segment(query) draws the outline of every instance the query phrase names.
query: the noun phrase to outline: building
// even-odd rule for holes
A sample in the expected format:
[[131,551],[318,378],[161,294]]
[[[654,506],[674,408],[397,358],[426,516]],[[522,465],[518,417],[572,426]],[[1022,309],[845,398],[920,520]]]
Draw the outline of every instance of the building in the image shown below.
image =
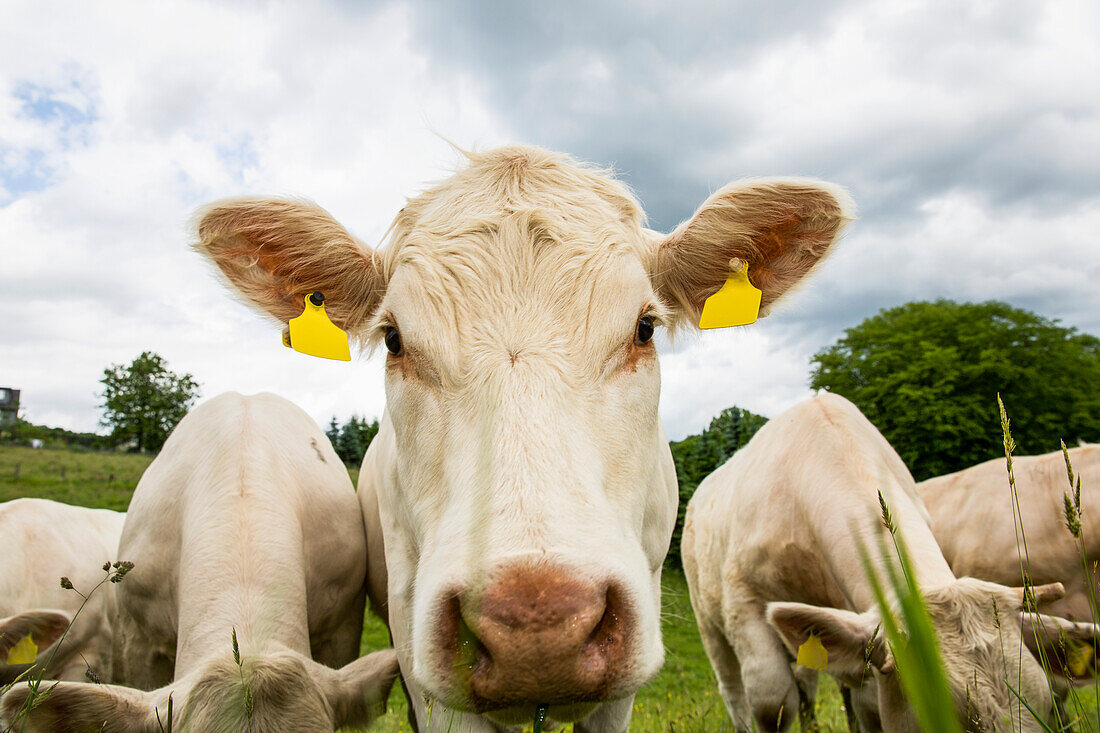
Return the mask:
[[7,387],[0,387],[0,429],[14,426],[18,412],[19,406],[20,390]]

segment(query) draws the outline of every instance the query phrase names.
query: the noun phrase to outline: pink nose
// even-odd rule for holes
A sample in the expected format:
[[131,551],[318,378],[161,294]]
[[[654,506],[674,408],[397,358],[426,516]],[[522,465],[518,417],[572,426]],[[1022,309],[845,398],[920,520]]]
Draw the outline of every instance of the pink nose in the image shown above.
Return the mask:
[[464,592],[445,606],[442,627],[455,670],[467,668],[470,698],[475,710],[489,710],[521,705],[558,704],[601,701],[626,664],[633,617],[620,589],[616,584],[598,586],[577,577],[577,573],[563,568],[516,566],[496,576],[480,596]]

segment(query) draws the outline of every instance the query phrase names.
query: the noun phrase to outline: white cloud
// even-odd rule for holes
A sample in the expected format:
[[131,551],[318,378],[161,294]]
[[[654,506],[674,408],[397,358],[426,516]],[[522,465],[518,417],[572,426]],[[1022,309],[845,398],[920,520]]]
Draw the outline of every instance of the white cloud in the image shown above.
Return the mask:
[[[665,225],[688,214],[709,189],[744,174],[804,173],[833,178],[852,187],[864,215],[816,279],[774,316],[753,327],[706,334],[665,353],[662,409],[672,438],[697,430],[733,403],[769,416],[806,396],[810,355],[876,309],[923,298],[1003,299],[1100,333],[1099,263],[1094,234],[1100,224],[1100,99],[1083,93],[1080,80],[1100,73],[1095,3],[1070,2],[1004,9],[1001,3],[849,2],[825,12],[802,6],[800,31],[788,31],[772,5],[713,13],[712,3],[687,4],[672,18],[653,9],[631,17],[622,37],[614,36],[616,11],[571,35],[578,11],[539,5],[531,32],[519,7],[514,29],[479,26],[504,21],[461,10],[425,31],[423,5],[397,2],[361,10],[351,4],[138,3],[4,4],[0,36],[0,245],[6,298],[0,302],[0,383],[22,388],[29,419],[79,429],[95,428],[97,381],[104,367],[152,348],[202,381],[206,397],[228,389],[278,391],[316,417],[380,414],[384,401],[379,363],[325,363],[282,348],[278,331],[232,299],[188,246],[185,222],[197,204],[222,196],[252,192],[311,196],[370,244],[377,242],[407,195],[446,173],[456,157],[436,131],[463,146],[486,146],[515,139],[555,145],[621,168]],[[49,103],[76,111],[67,117],[49,113]]]
[[[24,5],[11,9],[9,28],[51,27],[51,34],[11,33],[0,44],[2,145],[15,150],[41,150],[55,171],[48,187],[15,193],[15,201],[0,209],[4,278],[9,296],[0,305],[5,347],[0,353],[0,380],[21,389],[28,418],[83,430],[96,427],[98,378],[108,363],[127,362],[146,348],[162,353],[174,369],[194,373],[208,397],[228,389],[276,391],[298,402],[321,422],[333,415],[380,415],[384,402],[378,364],[328,364],[282,348],[277,330],[234,302],[199,258],[188,250],[185,223],[198,203],[221,196],[252,191],[306,195],[318,200],[367,241],[377,241],[404,199],[420,182],[441,177],[456,158],[432,126],[466,142],[503,140],[506,128],[480,103],[476,86],[460,76],[440,78],[408,44],[407,22],[399,5],[377,14],[344,14],[335,9],[251,8],[186,3],[78,5],[59,15],[53,9]],[[68,144],[49,120],[30,118],[13,97],[16,86],[31,83],[69,100],[74,76],[92,93],[94,110],[83,141]]]

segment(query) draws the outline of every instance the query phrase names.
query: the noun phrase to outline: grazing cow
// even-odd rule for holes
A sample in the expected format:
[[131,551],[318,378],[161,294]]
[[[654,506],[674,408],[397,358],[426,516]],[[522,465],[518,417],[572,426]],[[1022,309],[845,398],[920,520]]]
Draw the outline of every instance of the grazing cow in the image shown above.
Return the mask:
[[[73,506],[49,500],[18,499],[0,504],[0,688],[25,672],[31,677],[42,675],[48,679],[83,680],[89,668],[100,678],[107,678],[111,644],[111,586],[99,587],[80,611],[85,595],[108,576],[102,565],[116,559],[125,513]],[[39,650],[33,670],[22,664],[4,665],[12,646],[29,634]],[[67,577],[76,590],[61,588],[60,578]],[[54,642],[64,633],[65,637],[58,647]]]
[[395,219],[387,247],[375,251],[356,240],[324,210],[306,202],[258,198],[219,201],[200,213],[197,250],[216,263],[232,288],[256,309],[283,323],[303,313],[303,297],[321,290],[331,319],[360,343],[385,345],[387,410],[361,469],[368,482],[384,535],[390,627],[421,726],[445,730],[484,730],[531,721],[540,705],[558,722],[577,721],[576,731],[625,731],[635,692],[664,662],[659,623],[660,575],[676,516],[677,491],[671,454],[658,417],[659,373],[653,335],[658,325],[696,324],[705,300],[725,283],[733,257],[745,261],[766,309],[825,255],[848,219],[848,197],[836,187],[812,181],[749,181],[723,187],[670,236],[647,230],[641,209],[626,188],[602,172],[542,149],[516,146],[468,156],[469,166],[408,202]]
[[[121,687],[62,682],[33,708],[26,730],[73,731],[160,731],[172,695],[176,728],[198,731],[330,731],[339,726],[365,724],[379,714],[398,670],[394,651],[385,649],[357,660],[363,619],[366,546],[361,516],[347,472],[324,435],[303,411],[278,396],[226,393],[198,407],[181,421],[143,476],[133,496],[119,550],[136,565],[118,587],[118,611],[115,626],[115,679],[150,691]],[[29,693],[19,686],[4,697],[0,712],[8,723]]]
[[[1064,493],[1071,493],[1062,451],[1038,456],[1013,458],[1013,468],[1017,490],[1019,514],[1015,519],[1004,458],[991,460],[955,473],[918,482],[917,489],[931,516],[931,528],[953,572],[1003,584],[1019,583],[1026,567],[1034,584],[1060,582],[1066,587],[1066,596],[1045,608],[1051,613],[1080,621],[1092,620],[1087,577],[1091,577],[1093,598],[1100,599],[1100,574],[1095,567],[1100,555],[1100,444],[1088,444],[1068,450],[1075,474],[1080,477],[1082,538],[1087,572],[1082,566],[1081,548],[1066,527]],[[1054,670],[1060,677],[1064,671],[1059,663]],[[972,517],[981,517],[983,521],[973,522]]]
[[[902,695],[891,652],[879,630],[879,613],[859,555],[862,544],[881,566],[880,543],[887,533],[880,518],[879,493],[885,498],[898,530],[908,547],[915,574],[937,632],[948,677],[960,715],[989,729],[1006,727],[1010,715],[1016,730],[1037,731],[1041,728],[1014,699],[1009,683],[1043,716],[1052,713],[1051,695],[1041,668],[1029,652],[1019,653],[1022,637],[1033,641],[1032,626],[1041,620],[1044,633],[1058,627],[1074,638],[1089,639],[1093,626],[1021,613],[1022,590],[953,574],[933,538],[911,476],[894,450],[857,408],[842,397],[824,393],[771,419],[747,445],[701,483],[689,505],[683,537],[683,559],[696,618],[722,694],[737,731],[782,731],[801,715],[804,731],[812,715],[817,672],[792,665],[795,651],[815,632],[828,653],[828,670],[844,685],[859,691],[869,679],[876,684],[877,705],[860,705],[858,711],[863,730],[913,731],[916,720]],[[1039,600],[1059,594],[1060,585],[1034,588]]]

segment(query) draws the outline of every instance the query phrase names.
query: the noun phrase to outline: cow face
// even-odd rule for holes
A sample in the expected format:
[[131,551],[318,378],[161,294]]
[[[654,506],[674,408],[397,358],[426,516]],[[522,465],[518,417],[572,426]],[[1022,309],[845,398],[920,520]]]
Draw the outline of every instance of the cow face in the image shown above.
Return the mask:
[[489,712],[499,721],[528,717],[537,703],[550,704],[559,720],[585,715],[596,702],[628,696],[655,674],[664,659],[659,630],[659,575],[675,518],[676,488],[670,453],[657,414],[660,387],[654,330],[697,322],[704,301],[724,283],[733,257],[746,261],[765,310],[825,254],[847,219],[843,191],[810,181],[767,181],[728,185],[706,201],[693,218],[666,237],[644,228],[641,210],[625,188],[602,173],[541,149],[514,147],[471,156],[468,168],[411,201],[396,218],[387,248],[375,253],[357,242],[322,210],[305,203],[256,199],[219,202],[201,213],[198,249],[217,264],[234,288],[255,306],[283,322],[301,313],[302,294],[321,289],[333,321],[363,341],[386,349],[387,414],[375,450],[387,451],[388,476],[377,488],[386,537],[393,622],[405,672],[432,697],[462,711]]

